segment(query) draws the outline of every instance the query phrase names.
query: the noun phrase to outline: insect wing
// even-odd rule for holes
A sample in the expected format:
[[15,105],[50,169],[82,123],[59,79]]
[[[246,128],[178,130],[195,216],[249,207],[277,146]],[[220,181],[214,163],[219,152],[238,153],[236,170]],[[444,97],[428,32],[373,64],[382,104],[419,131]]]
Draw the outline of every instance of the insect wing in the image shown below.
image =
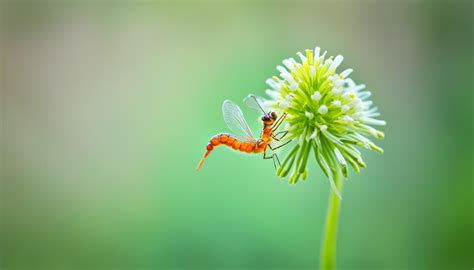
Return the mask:
[[263,111],[261,112],[265,113],[269,110],[268,109],[265,105],[266,105],[265,99],[261,97],[251,94],[248,95],[248,96],[244,98],[244,103],[250,108],[254,109],[258,111]]
[[224,120],[228,127],[235,133],[244,135],[244,140],[249,141],[255,141],[255,138],[252,132],[245,119],[241,110],[238,105],[229,100],[225,100],[222,107]]

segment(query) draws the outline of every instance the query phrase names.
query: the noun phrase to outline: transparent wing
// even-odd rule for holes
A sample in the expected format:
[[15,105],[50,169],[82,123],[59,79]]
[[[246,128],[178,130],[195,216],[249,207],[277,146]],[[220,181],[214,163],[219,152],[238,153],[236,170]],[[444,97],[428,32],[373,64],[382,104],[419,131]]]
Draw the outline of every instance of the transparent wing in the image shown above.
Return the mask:
[[222,107],[224,120],[228,127],[237,135],[242,134],[244,139],[250,141],[256,141],[256,140],[252,132],[245,119],[241,110],[238,105],[229,100],[225,100]]
[[248,96],[244,98],[244,102],[248,107],[264,113],[267,113],[269,108],[267,108],[266,103],[264,98],[251,94],[248,95]]

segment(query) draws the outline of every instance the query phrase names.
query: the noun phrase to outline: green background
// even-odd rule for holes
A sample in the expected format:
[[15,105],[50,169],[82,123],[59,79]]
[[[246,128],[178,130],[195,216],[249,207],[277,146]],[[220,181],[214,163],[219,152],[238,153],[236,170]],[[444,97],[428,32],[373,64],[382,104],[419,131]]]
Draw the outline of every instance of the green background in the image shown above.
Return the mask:
[[[388,125],[383,128],[387,138],[378,142],[386,151],[383,155],[363,152],[368,168],[359,174],[352,173],[344,189],[338,245],[338,265],[340,269],[469,269],[473,267],[473,118],[473,4],[466,2],[375,1],[227,3],[210,2],[93,4],[79,1],[65,3],[1,2],[1,39],[1,223],[1,269],[315,269],[318,264],[318,255],[329,189],[328,182],[312,159],[309,166],[309,180],[293,185],[276,177],[271,161],[221,148],[212,153],[198,174],[194,170],[211,135],[227,130],[221,114],[222,101],[230,98],[242,106],[242,98],[249,93],[264,95],[266,79],[277,73],[275,66],[298,51],[318,46],[346,57],[341,68],[354,67],[353,79],[366,84]],[[258,113],[244,107],[244,113],[255,131],[259,128]]]

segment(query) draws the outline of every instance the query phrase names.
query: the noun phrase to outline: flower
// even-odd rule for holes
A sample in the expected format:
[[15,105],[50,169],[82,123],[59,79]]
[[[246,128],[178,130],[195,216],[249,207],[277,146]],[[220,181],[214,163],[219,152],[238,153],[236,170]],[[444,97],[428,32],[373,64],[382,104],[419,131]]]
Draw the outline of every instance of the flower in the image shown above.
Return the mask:
[[283,66],[277,66],[280,76],[275,76],[266,81],[270,88],[266,92],[270,99],[266,101],[266,105],[271,107],[277,112],[287,114],[286,120],[288,128],[287,139],[295,139],[297,142],[287,155],[277,172],[280,177],[290,176],[288,181],[294,185],[300,178],[307,179],[307,162],[312,152],[317,162],[329,180],[333,190],[340,198],[340,194],[334,182],[334,173],[342,173],[343,177],[348,177],[348,164],[357,172],[366,166],[357,147],[362,147],[382,153],[382,149],[374,144],[368,137],[380,139],[384,137],[384,133],[372,127],[374,125],[386,125],[384,121],[375,118],[380,115],[369,99],[371,92],[367,91],[364,84],[356,84],[349,76],[353,70],[348,68],[338,74],[337,69],[343,60],[343,56],[330,57],[326,59],[326,51],[320,54],[320,48],[316,46],[315,50],[307,50],[305,55],[299,52],[297,54],[301,61],[299,62],[292,58],[283,60]]

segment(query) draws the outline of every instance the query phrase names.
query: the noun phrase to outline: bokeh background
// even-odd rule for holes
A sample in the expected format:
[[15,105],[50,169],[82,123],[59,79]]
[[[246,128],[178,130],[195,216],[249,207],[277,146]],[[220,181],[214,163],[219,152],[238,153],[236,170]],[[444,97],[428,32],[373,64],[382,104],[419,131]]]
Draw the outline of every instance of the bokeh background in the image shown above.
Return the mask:
[[[309,180],[292,185],[276,177],[271,161],[236,153],[223,148],[213,152],[199,173],[194,170],[211,135],[227,130],[221,115],[221,105],[224,98],[240,102],[249,93],[264,94],[266,79],[277,73],[275,66],[298,51],[318,46],[328,50],[330,55],[342,54],[346,57],[341,68],[354,67],[353,79],[367,85],[388,124],[384,129],[387,138],[379,142],[386,154],[364,153],[368,168],[359,174],[352,173],[345,186],[338,247],[338,265],[341,269],[470,269],[474,266],[473,229],[473,117],[473,4],[468,2],[375,1],[299,2],[191,2],[121,3],[3,1],[1,5],[1,215],[0,240],[2,269],[316,269],[329,189],[328,181],[312,161]],[[259,129],[258,114],[244,107],[244,112],[254,128]]]

